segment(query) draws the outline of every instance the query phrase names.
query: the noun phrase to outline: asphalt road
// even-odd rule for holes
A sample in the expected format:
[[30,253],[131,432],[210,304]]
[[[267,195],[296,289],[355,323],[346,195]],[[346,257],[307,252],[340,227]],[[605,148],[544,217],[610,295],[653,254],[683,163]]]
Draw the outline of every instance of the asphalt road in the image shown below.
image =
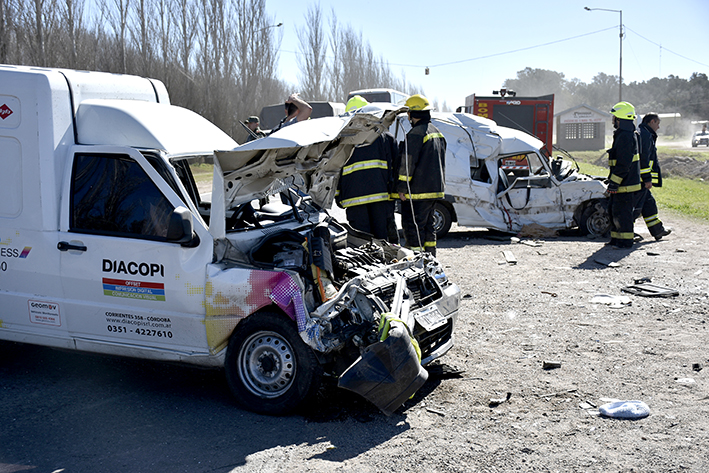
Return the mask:
[[63,351],[14,343],[0,342],[0,468],[0,473],[31,472],[226,472],[245,464],[247,456],[282,445],[296,445],[304,442],[317,444],[318,431],[311,422],[300,416],[277,418],[257,415],[241,409],[232,398],[222,372],[154,362]]
[[688,150],[702,152],[709,154],[709,146],[703,146],[691,147],[691,141],[663,141],[660,136],[658,139],[657,145],[674,149],[683,150]]

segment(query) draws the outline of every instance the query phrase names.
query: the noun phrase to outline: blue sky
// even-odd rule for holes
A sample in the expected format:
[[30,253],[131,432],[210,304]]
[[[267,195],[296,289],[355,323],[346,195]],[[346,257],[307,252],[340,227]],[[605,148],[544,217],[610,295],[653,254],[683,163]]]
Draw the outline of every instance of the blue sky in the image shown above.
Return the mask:
[[[693,72],[709,73],[709,0],[622,0],[489,1],[467,0],[409,1],[403,2],[320,0],[320,6],[328,21],[333,8],[339,23],[351,25],[369,43],[376,54],[386,59],[394,73],[421,87],[430,98],[453,108],[463,104],[467,94],[488,95],[501,86],[505,79],[516,78],[517,72],[527,67],[564,72],[566,79],[576,78],[588,83],[600,72],[616,76],[619,71],[619,13],[606,11],[585,11],[584,7],[621,10],[625,33],[623,44],[623,79],[626,83],[671,75],[688,79]],[[295,28],[304,26],[306,10],[315,2],[296,0],[266,0],[267,11],[278,22],[283,22],[279,65],[281,78],[295,85],[298,81],[296,55],[299,47]],[[427,66],[431,74],[424,75]]]

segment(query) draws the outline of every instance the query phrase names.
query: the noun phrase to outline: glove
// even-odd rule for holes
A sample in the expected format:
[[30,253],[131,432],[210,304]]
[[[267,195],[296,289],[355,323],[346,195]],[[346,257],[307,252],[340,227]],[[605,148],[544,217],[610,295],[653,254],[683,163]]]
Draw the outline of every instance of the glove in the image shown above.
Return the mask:
[[618,191],[619,185],[616,183],[612,181],[609,181],[608,184],[607,191],[610,193],[615,193]]

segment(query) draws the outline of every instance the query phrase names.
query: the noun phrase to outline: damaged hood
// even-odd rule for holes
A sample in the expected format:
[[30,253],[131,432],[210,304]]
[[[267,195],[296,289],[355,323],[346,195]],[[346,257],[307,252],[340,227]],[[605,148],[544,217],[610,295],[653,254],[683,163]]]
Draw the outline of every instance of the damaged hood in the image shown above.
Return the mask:
[[[386,108],[376,108],[368,107],[357,112],[334,117],[327,117],[297,122],[263,138],[242,145],[232,150],[215,152],[215,173],[214,190],[224,189],[223,200],[227,208],[275,193],[292,184],[311,196],[314,202],[324,208],[330,208],[333,202],[341,169],[357,145],[371,143],[392,124],[397,114],[406,109],[392,105]],[[217,168],[221,171],[217,177]]]

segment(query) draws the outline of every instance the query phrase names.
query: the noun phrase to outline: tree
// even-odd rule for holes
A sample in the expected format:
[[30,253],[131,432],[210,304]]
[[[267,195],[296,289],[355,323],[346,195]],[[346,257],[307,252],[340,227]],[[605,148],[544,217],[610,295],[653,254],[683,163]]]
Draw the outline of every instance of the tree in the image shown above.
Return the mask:
[[299,42],[299,53],[297,57],[297,61],[300,71],[300,84],[304,95],[312,100],[326,100],[326,85],[324,81],[324,76],[326,68],[326,61],[327,45],[322,22],[322,12],[318,3],[309,7],[305,17],[306,22],[305,27],[296,29]]
[[101,17],[109,26],[113,32],[114,45],[117,46],[117,60],[118,64],[116,69],[112,69],[114,72],[127,73],[128,68],[127,59],[127,39],[128,33],[129,11],[131,4],[131,0],[101,0],[100,5]]

